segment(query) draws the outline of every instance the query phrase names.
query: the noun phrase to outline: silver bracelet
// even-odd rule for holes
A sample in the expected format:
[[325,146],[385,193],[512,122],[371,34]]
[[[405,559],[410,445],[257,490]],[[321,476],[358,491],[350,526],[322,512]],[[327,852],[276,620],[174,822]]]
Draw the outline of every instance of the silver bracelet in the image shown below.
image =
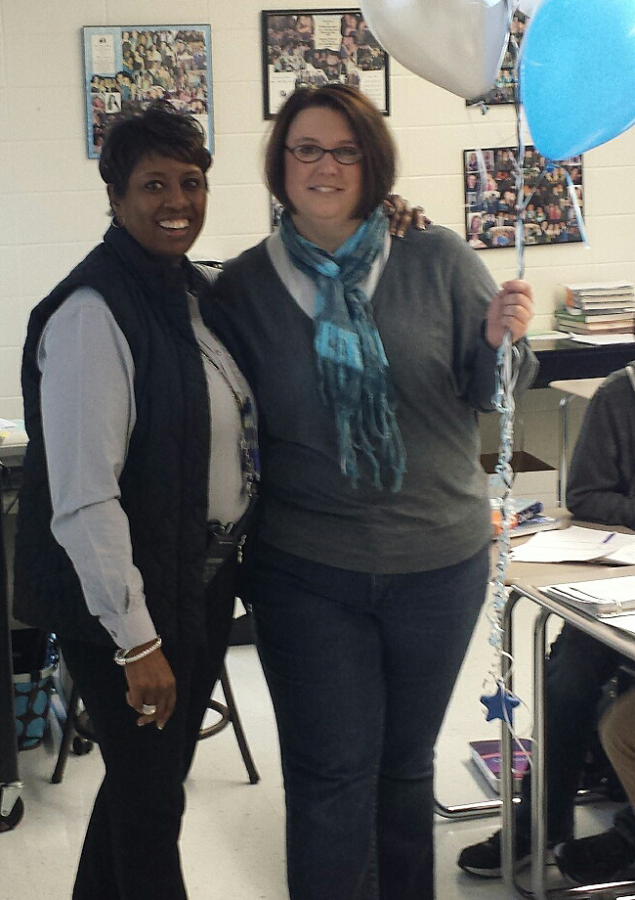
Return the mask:
[[160,636],[157,636],[153,643],[148,647],[133,656],[126,656],[130,652],[129,650],[119,649],[114,653],[114,662],[119,665],[123,666],[131,664],[144,658],[160,648],[162,645],[162,640]]

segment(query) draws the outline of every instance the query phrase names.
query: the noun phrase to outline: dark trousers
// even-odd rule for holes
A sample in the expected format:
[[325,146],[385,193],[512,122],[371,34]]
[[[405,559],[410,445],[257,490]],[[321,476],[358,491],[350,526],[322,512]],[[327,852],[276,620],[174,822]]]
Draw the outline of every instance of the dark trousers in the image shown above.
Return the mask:
[[138,713],[126,704],[127,682],[122,668],[114,664],[112,650],[76,641],[60,639],[62,653],[94,726],[105,765],[105,777],[98,792],[86,834],[73,893],[73,900],[186,900],[187,895],[181,871],[178,840],[184,805],[183,783],[191,763],[202,718],[223,662],[233,613],[235,564],[233,559],[224,565],[207,591],[207,631],[195,648],[173,646],[166,635],[163,649],[177,681],[177,705],[163,732],[152,725],[137,727]]
[[[617,652],[572,626],[566,623],[551,648],[546,670],[546,747],[548,804],[547,819],[548,840],[553,843],[569,840],[573,837],[574,807],[584,756],[590,744],[592,734],[597,725],[598,709],[602,687],[615,673],[622,658]],[[527,839],[530,834],[530,809],[531,779],[529,774],[522,779],[522,799],[517,812],[517,831]],[[624,830],[628,829],[631,839],[635,844],[635,820],[630,808],[615,821]]]
[[318,564],[263,546],[255,563],[253,601],[258,646],[274,705],[280,739],[286,796],[288,881],[291,900],[430,900],[433,896],[433,750],[451,692],[485,594],[488,571],[488,547],[466,562],[431,572],[395,575],[369,575]]

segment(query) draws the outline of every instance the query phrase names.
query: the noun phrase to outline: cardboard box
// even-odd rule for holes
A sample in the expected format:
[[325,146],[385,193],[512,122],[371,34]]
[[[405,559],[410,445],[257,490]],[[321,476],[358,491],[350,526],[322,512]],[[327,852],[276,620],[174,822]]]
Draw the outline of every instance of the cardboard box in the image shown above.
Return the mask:
[[[542,500],[545,510],[558,506],[558,471],[545,462],[524,451],[514,451],[512,459],[512,466],[514,473],[514,481],[512,491],[512,497]],[[486,473],[493,474],[498,460],[498,455],[492,453],[481,455],[481,463]],[[497,491],[492,491],[493,496],[499,495]]]

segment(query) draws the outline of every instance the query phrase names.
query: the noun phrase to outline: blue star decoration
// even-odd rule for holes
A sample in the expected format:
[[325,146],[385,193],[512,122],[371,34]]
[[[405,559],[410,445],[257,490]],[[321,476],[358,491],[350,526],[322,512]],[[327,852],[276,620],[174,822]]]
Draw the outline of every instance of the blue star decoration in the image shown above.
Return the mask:
[[481,695],[480,700],[487,710],[486,721],[490,721],[494,719],[501,719],[502,721],[511,722],[513,715],[512,710],[520,704],[520,699],[499,684],[495,695]]

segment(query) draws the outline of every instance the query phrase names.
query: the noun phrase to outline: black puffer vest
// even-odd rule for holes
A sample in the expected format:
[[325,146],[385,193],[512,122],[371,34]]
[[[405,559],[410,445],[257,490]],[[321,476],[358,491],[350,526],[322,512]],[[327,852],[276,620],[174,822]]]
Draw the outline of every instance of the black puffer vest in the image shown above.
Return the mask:
[[110,227],[101,243],[32,311],[22,361],[22,385],[29,442],[24,464],[24,486],[21,492],[16,545],[14,615],[29,624],[69,637],[101,643],[113,643],[105,629],[87,610],[80,584],[69,557],[49,530],[52,513],[45,458],[40,401],[40,374],[36,362],[37,343],[48,318],[77,287],[88,286],[102,294],[129,344],[135,366],[134,387],[137,417],[120,483],[121,503],[130,523],[134,562],[142,574],[148,608],[157,630],[167,642],[194,643],[204,630],[203,571],[205,553],[210,432],[208,396],[202,362],[190,322],[186,291],[202,288],[201,277],[187,259],[181,267],[170,267],[152,257],[124,231]]

